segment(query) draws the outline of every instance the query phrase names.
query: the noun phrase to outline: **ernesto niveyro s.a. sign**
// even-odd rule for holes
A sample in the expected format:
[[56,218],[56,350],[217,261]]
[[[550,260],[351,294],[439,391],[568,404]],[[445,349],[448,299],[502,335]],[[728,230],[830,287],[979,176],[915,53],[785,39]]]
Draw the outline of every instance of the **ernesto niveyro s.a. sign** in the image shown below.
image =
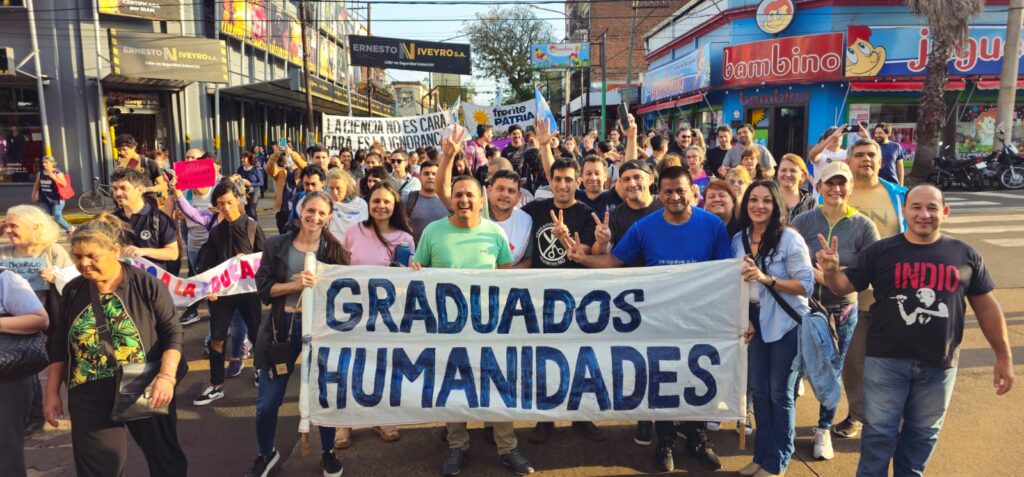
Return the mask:
[[471,75],[471,59],[470,46],[466,44],[445,43],[354,35],[349,35],[351,60],[352,66],[360,66],[412,70]]
[[113,71],[115,75],[131,77],[194,82],[228,83],[225,44],[220,40],[110,29],[109,34]]

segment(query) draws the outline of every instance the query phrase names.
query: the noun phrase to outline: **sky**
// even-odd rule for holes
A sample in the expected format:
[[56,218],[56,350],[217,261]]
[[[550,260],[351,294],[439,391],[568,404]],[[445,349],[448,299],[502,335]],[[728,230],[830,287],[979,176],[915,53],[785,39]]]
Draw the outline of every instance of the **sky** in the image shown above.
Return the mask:
[[[442,41],[449,40],[453,43],[469,43],[462,35],[463,21],[452,20],[470,20],[478,13],[485,13],[496,3],[502,3],[494,0],[457,0],[463,5],[411,5],[373,4],[371,12],[371,30],[373,35],[397,38],[432,41]],[[554,30],[554,38],[564,38],[564,4],[545,4],[532,7],[539,18],[548,19]],[[475,85],[478,93],[473,102],[477,104],[490,104],[493,99],[496,86],[494,79],[463,76],[463,85],[470,80]],[[428,76],[427,72],[389,69],[389,79],[393,81],[412,81],[425,80]],[[511,5],[513,1],[504,4]]]

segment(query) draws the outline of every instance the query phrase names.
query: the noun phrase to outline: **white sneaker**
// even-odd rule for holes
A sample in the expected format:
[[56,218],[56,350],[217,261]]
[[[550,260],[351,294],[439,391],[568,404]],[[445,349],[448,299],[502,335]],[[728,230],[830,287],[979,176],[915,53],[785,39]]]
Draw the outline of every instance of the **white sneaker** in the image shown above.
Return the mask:
[[710,421],[706,423],[707,430],[710,431],[715,432],[720,430],[721,426],[720,422],[712,421]]
[[803,379],[799,379],[797,384],[796,395],[798,397],[802,397],[805,393],[806,391],[804,381]]
[[830,431],[825,429],[817,428],[814,429],[813,452],[814,459],[830,460],[835,456],[831,442]]

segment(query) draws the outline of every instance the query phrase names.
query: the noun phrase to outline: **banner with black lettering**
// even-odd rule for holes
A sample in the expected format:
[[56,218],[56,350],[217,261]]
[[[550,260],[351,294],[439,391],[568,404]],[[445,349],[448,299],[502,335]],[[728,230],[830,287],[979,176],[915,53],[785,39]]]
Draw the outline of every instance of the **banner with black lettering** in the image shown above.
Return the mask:
[[372,118],[329,115],[323,114],[323,144],[333,154],[337,154],[341,147],[347,147],[352,150],[367,149],[375,142],[381,143],[386,151],[398,149],[414,150],[419,147],[432,146],[440,150],[443,130],[451,124],[451,116],[443,111],[419,116],[392,118]]
[[747,357],[741,335],[747,326],[747,286],[741,286],[741,260],[727,260],[700,264],[603,270],[496,270],[410,269],[320,264],[312,308],[303,319],[311,341],[301,407],[315,425],[344,426],[470,421],[643,420],[725,421],[745,418]]

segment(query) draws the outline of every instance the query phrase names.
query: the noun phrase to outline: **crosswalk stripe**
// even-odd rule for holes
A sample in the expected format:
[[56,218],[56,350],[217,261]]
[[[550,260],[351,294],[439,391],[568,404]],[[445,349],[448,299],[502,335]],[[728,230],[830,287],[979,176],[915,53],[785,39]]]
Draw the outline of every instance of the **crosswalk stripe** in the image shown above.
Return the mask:
[[960,224],[986,222],[1001,222],[1024,221],[1024,215],[952,215],[943,223],[948,224]]
[[983,240],[984,242],[1001,247],[1024,247],[1024,238],[1012,238],[1010,239],[987,239]]
[[966,227],[956,227],[944,229],[944,232],[951,234],[992,234],[1018,232],[1024,232],[1024,225],[1007,226],[1003,225],[996,226]]
[[1020,194],[1015,194],[996,192],[977,192],[972,194],[975,195],[984,196],[988,197],[1003,198],[1020,200],[1024,200],[1024,195]]
[[947,197],[945,198],[946,202],[959,202],[968,200],[969,199],[958,197]]
[[986,201],[966,201],[964,202],[955,202],[949,205],[953,208],[967,207],[976,206],[983,206],[1000,205],[996,202]]

